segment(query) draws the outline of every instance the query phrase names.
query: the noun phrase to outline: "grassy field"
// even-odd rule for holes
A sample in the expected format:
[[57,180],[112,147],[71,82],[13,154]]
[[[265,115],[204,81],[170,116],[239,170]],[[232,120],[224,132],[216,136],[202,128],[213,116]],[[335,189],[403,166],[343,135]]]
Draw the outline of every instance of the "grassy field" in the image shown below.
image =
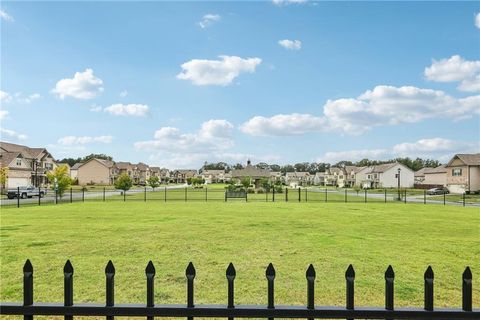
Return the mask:
[[266,304],[265,266],[272,261],[277,269],[276,288],[276,303],[304,305],[306,298],[305,269],[312,262],[317,269],[316,304],[344,305],[345,294],[344,271],[350,262],[356,268],[356,305],[384,305],[384,270],[391,263],[396,271],[396,305],[423,305],[423,271],[431,264],[435,273],[435,305],[455,307],[461,305],[461,275],[466,265],[470,265],[474,274],[474,306],[480,307],[479,283],[480,271],[480,217],[478,208],[448,207],[434,205],[334,203],[242,203],[120,202],[98,202],[66,204],[59,206],[31,207],[1,210],[1,301],[22,301],[22,265],[29,257],[35,268],[35,301],[63,301],[63,278],[62,269],[66,259],[71,259],[75,269],[75,302],[104,302],[104,267],[110,258],[116,265],[116,303],[143,303],[145,299],[145,265],[152,258],[156,267],[156,302],[161,303],[185,303],[185,267],[192,260],[197,268],[196,299],[197,303],[226,303],[225,267],[232,261],[237,268],[236,299],[238,303]]

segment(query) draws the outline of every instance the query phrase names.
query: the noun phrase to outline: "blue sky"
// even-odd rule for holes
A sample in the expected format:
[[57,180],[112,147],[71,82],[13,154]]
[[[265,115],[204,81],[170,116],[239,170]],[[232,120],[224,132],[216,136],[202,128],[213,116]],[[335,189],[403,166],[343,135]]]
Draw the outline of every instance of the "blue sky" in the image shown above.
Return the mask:
[[1,6],[1,139],[37,147],[46,145],[56,158],[83,156],[92,152],[110,154],[118,161],[142,162],[173,168],[197,168],[205,161],[243,162],[249,157],[255,162],[283,163],[391,158],[396,156],[429,157],[446,161],[453,153],[479,151],[480,68],[480,2],[311,2],[307,1],[223,2],[56,2],[34,3],[2,1]]

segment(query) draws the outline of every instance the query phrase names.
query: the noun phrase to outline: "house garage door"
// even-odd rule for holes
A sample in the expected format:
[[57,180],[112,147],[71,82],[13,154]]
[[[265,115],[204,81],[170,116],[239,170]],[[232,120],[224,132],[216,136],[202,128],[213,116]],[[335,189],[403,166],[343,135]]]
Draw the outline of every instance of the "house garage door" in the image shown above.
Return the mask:
[[460,194],[465,192],[465,187],[462,183],[462,185],[458,184],[459,185],[448,185],[448,189],[450,193],[456,193]]
[[12,178],[8,178],[8,188],[15,188],[23,186],[27,186],[30,184],[28,178],[24,178],[10,177]]

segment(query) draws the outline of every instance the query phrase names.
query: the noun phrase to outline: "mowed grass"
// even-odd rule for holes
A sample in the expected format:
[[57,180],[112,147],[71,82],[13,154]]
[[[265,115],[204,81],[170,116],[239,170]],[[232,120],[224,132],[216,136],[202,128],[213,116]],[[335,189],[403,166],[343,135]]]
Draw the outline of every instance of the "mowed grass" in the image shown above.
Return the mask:
[[265,268],[272,261],[277,271],[275,301],[279,304],[305,305],[306,299],[305,269],[312,262],[317,270],[316,291],[316,304],[344,306],[345,301],[345,270],[351,262],[356,270],[356,305],[384,305],[384,271],[390,263],[396,274],[395,284],[396,306],[421,306],[423,302],[423,273],[429,264],[435,272],[435,305],[441,307],[457,307],[461,305],[461,274],[468,264],[474,273],[474,306],[480,306],[480,213],[478,208],[388,203],[288,203],[230,202],[226,203],[178,202],[120,202],[63,204],[54,206],[1,209],[1,301],[22,301],[22,265],[28,257],[34,265],[35,301],[63,302],[63,265],[68,258],[74,266],[74,298],[76,302],[104,302],[105,279],[104,268],[110,258],[116,266],[115,287],[115,303],[145,303],[145,267],[150,258],[156,266],[156,303],[185,303],[185,266],[193,260],[197,271],[195,297],[197,303],[226,303],[226,287],[225,270],[229,262],[233,262],[237,270],[236,286],[236,303],[266,304],[266,289]]

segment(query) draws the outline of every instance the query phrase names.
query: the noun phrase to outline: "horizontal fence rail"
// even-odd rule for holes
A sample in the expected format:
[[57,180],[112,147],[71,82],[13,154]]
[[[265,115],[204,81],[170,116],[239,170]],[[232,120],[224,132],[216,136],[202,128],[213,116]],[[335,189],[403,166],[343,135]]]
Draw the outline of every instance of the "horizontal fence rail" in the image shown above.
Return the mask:
[[114,295],[114,286],[115,268],[112,261],[108,261],[105,271],[106,285],[105,304],[76,304],[73,300],[73,280],[74,270],[71,262],[67,261],[64,267],[64,303],[34,303],[33,277],[33,266],[28,259],[23,268],[24,280],[23,284],[24,298],[24,303],[0,302],[0,315],[23,315],[25,319],[33,319],[33,315],[56,316],[62,316],[66,319],[73,319],[73,316],[104,316],[108,319],[112,319],[116,316],[140,316],[149,319],[156,317],[186,317],[190,319],[197,317],[224,317],[230,319],[235,317],[246,318],[303,318],[312,319],[316,318],[345,319],[480,319],[480,309],[472,309],[472,273],[468,266],[462,274],[462,309],[434,308],[434,276],[433,269],[429,266],[424,274],[424,308],[395,308],[394,301],[394,285],[395,275],[392,265],[388,267],[385,273],[385,305],[381,307],[356,307],[354,301],[354,292],[355,272],[353,266],[349,265],[345,273],[346,287],[346,301],[344,307],[332,306],[315,306],[314,301],[316,272],[312,264],[307,268],[306,275],[307,285],[305,306],[285,306],[276,304],[274,284],[276,273],[274,266],[270,263],[266,269],[267,290],[266,305],[236,305],[234,298],[234,281],[237,273],[234,266],[231,262],[226,269],[227,291],[226,305],[195,305],[194,300],[194,280],[196,276],[196,270],[193,263],[189,263],[186,269],[186,304],[155,304],[154,297],[154,289],[155,267],[150,260],[145,270],[147,291],[145,304],[115,304]]
[[236,191],[228,191],[222,188],[204,186],[200,188],[186,187],[181,185],[155,188],[146,187],[135,188],[125,191],[102,187],[87,189],[77,189],[71,188],[66,190],[61,194],[54,190],[39,187],[34,194],[27,195],[18,187],[11,200],[5,195],[1,196],[0,203],[2,207],[13,207],[51,205],[78,202],[211,202],[228,202],[232,201],[255,202],[308,202],[317,203],[321,202],[338,203],[404,203],[433,204],[480,207],[480,194],[428,194],[427,190],[413,189],[368,189],[311,187],[307,188],[295,188],[283,187],[279,189],[274,188],[267,191],[259,189],[254,192]]

